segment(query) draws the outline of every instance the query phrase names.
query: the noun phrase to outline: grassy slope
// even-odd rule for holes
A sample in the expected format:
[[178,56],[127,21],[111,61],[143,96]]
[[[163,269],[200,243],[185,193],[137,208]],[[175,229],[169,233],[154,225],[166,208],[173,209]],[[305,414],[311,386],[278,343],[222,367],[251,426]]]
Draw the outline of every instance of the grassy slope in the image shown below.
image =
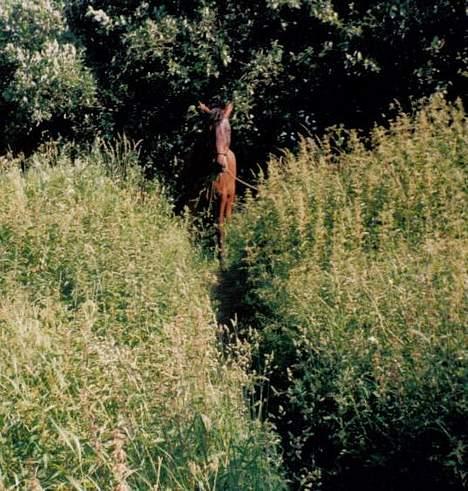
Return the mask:
[[[141,195],[137,176],[127,164],[135,156],[123,147],[119,151],[97,149],[90,155],[71,162],[67,155],[51,148],[34,156],[26,176],[18,170],[18,161],[1,160],[0,184],[0,489],[128,489],[250,489],[280,489],[281,483],[267,434],[257,425],[250,422],[242,400],[242,387],[249,382],[239,365],[222,363],[217,354],[215,320],[209,301],[205,267],[197,259],[186,228],[175,220],[158,185]],[[106,166],[130,171],[125,181],[104,171]]]
[[439,95],[413,119],[403,115],[387,130],[375,128],[371,151],[352,133],[347,139],[346,150],[336,155],[330,147],[340,143],[339,133],[319,144],[306,139],[298,156],[287,155],[279,162],[272,162],[256,200],[250,199],[229,230],[230,270],[238,280],[239,304],[244,321],[261,332],[259,362],[268,353],[273,390],[269,399],[270,410],[282,436],[290,473],[299,488],[322,486],[331,489],[395,489],[461,489],[466,478],[467,371],[466,335],[467,301],[466,165],[468,161],[467,128],[463,108],[448,106]]

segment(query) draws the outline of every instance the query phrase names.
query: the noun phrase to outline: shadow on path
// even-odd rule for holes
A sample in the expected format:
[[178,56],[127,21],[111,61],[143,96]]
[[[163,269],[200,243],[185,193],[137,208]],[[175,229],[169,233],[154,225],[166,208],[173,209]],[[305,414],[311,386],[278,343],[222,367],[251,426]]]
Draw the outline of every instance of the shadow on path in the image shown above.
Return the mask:
[[226,348],[234,338],[242,338],[242,331],[244,330],[248,317],[248,310],[244,304],[243,301],[246,290],[246,277],[245,273],[236,269],[223,269],[221,266],[216,275],[216,280],[212,288],[212,297],[214,301],[216,316],[219,332],[219,336],[221,345]]
[[212,292],[217,306],[217,320],[218,324],[228,325],[241,314],[244,309],[242,305],[243,296],[246,290],[245,283],[245,274],[237,270],[220,268],[217,274],[217,280]]

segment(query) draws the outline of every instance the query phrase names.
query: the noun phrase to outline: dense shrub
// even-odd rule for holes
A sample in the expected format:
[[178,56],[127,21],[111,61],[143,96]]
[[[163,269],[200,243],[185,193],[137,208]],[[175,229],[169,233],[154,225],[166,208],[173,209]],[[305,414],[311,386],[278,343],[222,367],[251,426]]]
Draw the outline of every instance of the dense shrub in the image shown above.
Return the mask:
[[256,363],[271,370],[270,413],[282,437],[286,463],[298,489],[462,489],[466,481],[467,362],[466,357],[466,225],[463,220],[466,203],[467,126],[463,107],[449,105],[438,95],[413,118],[401,114],[388,129],[374,128],[370,149],[354,134],[334,133],[321,142],[305,139],[297,156],[286,154],[280,162],[272,160],[256,200],[250,198],[228,233],[231,269],[237,271],[244,322],[254,326],[262,334]]
[[0,146],[21,150],[29,149],[43,139],[59,133],[64,136],[82,138],[89,130],[92,108],[96,105],[95,82],[90,70],[84,64],[82,50],[77,47],[67,25],[61,1],[37,0],[18,1],[14,0],[5,0],[0,7],[0,104],[3,116],[0,120]]
[[259,423],[251,421],[241,393],[250,383],[242,367],[242,356],[237,362],[220,360],[216,347],[216,327],[208,296],[208,269],[198,258],[184,223],[176,221],[160,185],[144,186],[136,169],[137,155],[124,139],[116,147],[96,146],[89,155],[75,155],[73,162],[67,152],[50,145],[29,158],[27,175],[20,173],[18,160],[0,159],[0,445],[0,489],[152,489],[282,489],[272,438]]

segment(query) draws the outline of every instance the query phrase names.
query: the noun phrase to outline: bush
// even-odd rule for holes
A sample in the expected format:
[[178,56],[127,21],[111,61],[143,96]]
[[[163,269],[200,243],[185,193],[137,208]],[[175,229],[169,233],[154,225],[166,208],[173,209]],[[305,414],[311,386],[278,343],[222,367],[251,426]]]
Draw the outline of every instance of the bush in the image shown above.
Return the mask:
[[208,296],[209,272],[191,245],[186,227],[172,216],[171,208],[160,185],[144,186],[135,166],[138,157],[125,139],[114,148],[97,145],[89,155],[76,155],[73,160],[54,144],[29,158],[27,174],[22,174],[14,160],[2,158],[0,177],[0,374],[0,487],[8,489],[217,489],[279,489],[283,487],[272,437],[259,422],[251,421],[241,393],[250,383],[242,368],[242,361],[221,360],[216,349],[216,327]]
[[262,332],[257,364],[269,361],[272,389],[267,404],[282,438],[286,462],[296,486],[301,489],[461,489],[466,482],[466,429],[464,423],[467,415],[466,312],[466,228],[463,221],[466,199],[467,130],[462,105],[450,106],[438,95],[414,119],[403,114],[395,120],[388,131],[375,127],[369,147],[354,133],[335,132],[319,143],[305,138],[297,157],[287,153],[280,162],[272,160],[256,200],[249,199],[229,231],[230,268],[238,272],[244,321]]
[[24,150],[44,139],[44,135],[49,136],[59,133],[67,137],[89,134],[91,122],[91,112],[96,104],[95,81],[90,71],[84,64],[82,50],[77,47],[67,25],[61,1],[39,0],[28,1],[7,0],[0,8],[0,103],[6,116],[0,126],[0,144],[3,148],[12,147]]

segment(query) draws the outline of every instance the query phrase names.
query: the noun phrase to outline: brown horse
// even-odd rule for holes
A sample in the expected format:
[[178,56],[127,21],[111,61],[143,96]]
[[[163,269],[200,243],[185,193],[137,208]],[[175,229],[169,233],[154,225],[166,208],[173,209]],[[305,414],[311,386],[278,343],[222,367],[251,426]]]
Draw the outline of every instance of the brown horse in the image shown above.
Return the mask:
[[217,166],[216,175],[212,183],[211,190],[212,199],[215,205],[217,237],[219,256],[222,261],[224,256],[224,225],[227,219],[231,217],[236,191],[236,161],[235,154],[230,150],[231,138],[231,131],[229,119],[233,109],[233,104],[229,103],[223,108],[218,107],[210,109],[204,104],[200,102],[198,107],[202,112],[207,113],[210,117],[210,133],[214,136],[210,143],[209,158]]

